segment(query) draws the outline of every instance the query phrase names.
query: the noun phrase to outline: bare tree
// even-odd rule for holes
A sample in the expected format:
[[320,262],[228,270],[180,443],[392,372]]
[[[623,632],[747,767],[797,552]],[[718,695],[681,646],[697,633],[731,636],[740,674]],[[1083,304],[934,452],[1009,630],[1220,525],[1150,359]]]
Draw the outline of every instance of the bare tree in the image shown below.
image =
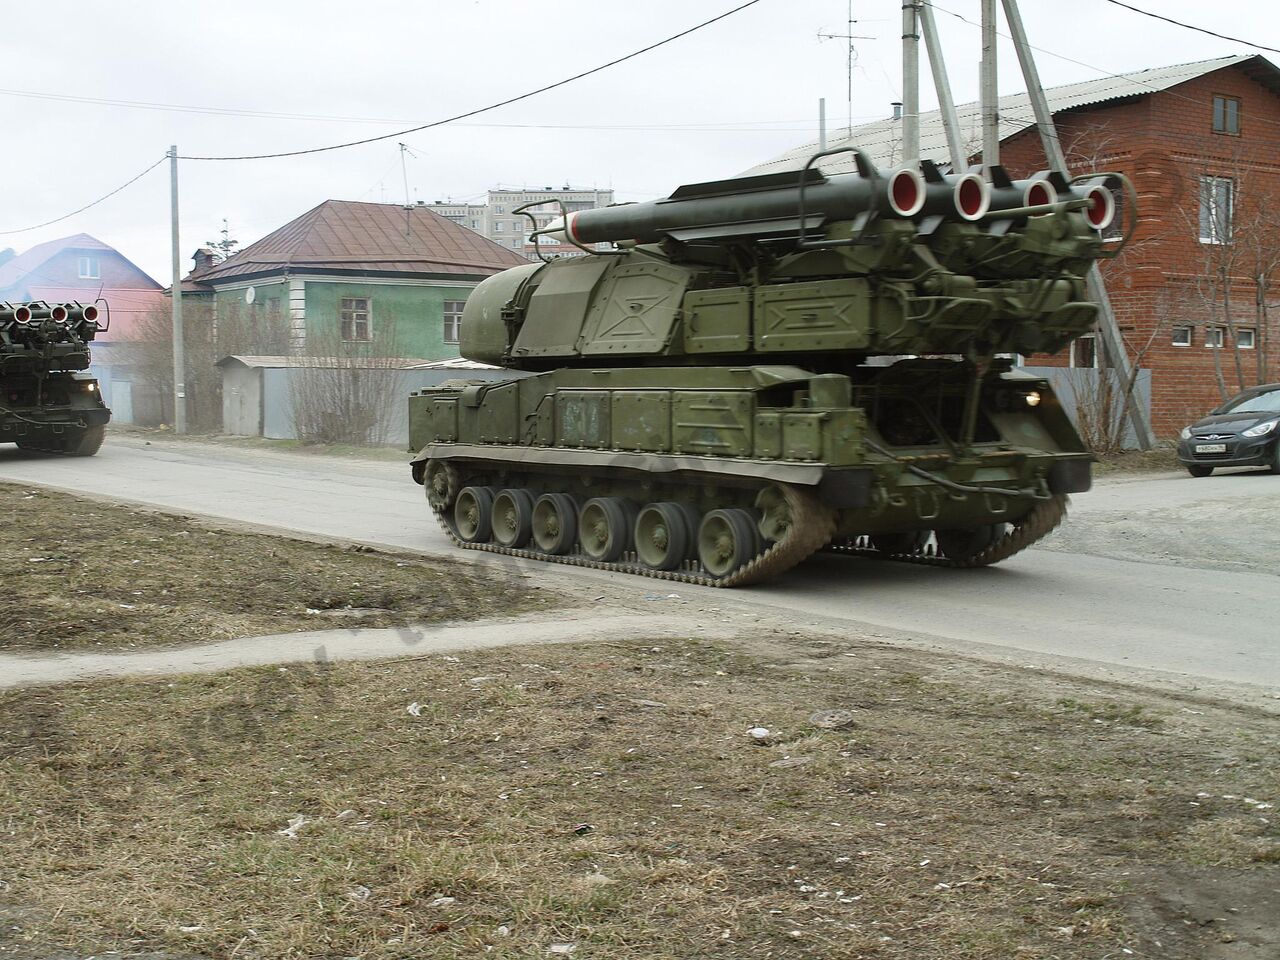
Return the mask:
[[403,401],[399,372],[405,365],[395,319],[384,312],[379,316],[375,340],[342,340],[342,331],[335,326],[321,331],[308,331],[305,352],[290,378],[291,412],[296,436],[307,443],[377,445],[385,442],[394,405]]
[[[273,306],[247,308],[236,302],[219,304],[217,312],[213,301],[184,301],[184,339],[186,400],[189,427],[194,432],[218,432],[222,427],[222,378],[216,362],[229,355],[276,355],[285,353],[288,343],[288,323],[281,310]],[[161,304],[149,311],[141,321],[135,368],[145,394],[138,422],[154,424],[173,423],[173,362],[172,325],[169,304]]]

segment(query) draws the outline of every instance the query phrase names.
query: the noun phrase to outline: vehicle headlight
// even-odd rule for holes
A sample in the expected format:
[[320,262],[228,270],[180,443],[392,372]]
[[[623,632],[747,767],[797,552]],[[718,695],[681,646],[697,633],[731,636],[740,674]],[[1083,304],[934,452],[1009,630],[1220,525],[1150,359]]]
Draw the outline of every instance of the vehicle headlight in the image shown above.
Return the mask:
[[1242,432],[1242,436],[1253,438],[1264,436],[1275,430],[1278,421],[1273,420],[1248,429]]
[[1032,390],[1025,394],[1024,397],[1026,404],[1030,407],[1037,407],[1041,402],[1042,396],[1040,392],[1036,390]]
[[1188,425],[1188,427],[1184,427],[1180,433],[1180,438],[1184,440],[1191,438],[1191,429]]

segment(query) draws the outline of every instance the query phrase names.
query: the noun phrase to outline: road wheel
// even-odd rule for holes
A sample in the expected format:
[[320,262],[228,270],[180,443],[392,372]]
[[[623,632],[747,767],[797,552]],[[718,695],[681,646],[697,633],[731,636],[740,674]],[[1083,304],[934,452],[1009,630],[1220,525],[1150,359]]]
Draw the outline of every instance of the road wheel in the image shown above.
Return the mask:
[[953,560],[966,560],[975,556],[993,544],[999,536],[1000,528],[996,525],[985,525],[969,530],[936,530],[935,536],[939,549],[944,556]]
[[534,499],[529,491],[522,489],[504,489],[494,499],[492,519],[493,539],[502,546],[509,548],[521,548],[527,544],[531,536]]
[[105,436],[105,425],[97,425],[85,429],[77,434],[73,434],[67,438],[65,451],[67,455],[87,457],[96,454],[102,446]]
[[634,537],[635,547],[639,560],[648,568],[658,570],[676,570],[690,555],[693,548],[696,517],[679,504],[668,502],[647,504],[639,513],[634,523]]
[[897,555],[910,554],[915,552],[924,545],[928,538],[928,531],[910,531],[906,532],[876,534],[871,536],[871,541],[876,550],[887,555]]
[[560,493],[548,493],[539,498],[534,505],[532,517],[532,537],[537,547],[548,554],[559,555],[567,553],[572,549],[577,535],[577,506],[570,496]]
[[456,469],[446,462],[438,460],[430,460],[427,465],[424,478],[424,488],[429,505],[436,510],[444,511],[453,505],[458,489],[458,478]]
[[[1202,478],[1210,476],[1214,472],[1214,467],[1205,465],[1195,464],[1187,464],[1188,473],[1193,477],[1198,478]],[[1273,472],[1280,472],[1280,470],[1273,468]]]
[[757,494],[754,505],[760,516],[758,527],[760,534],[765,541],[774,542],[782,540],[790,529],[793,521],[791,508],[782,490],[774,484],[763,489]]
[[714,509],[703,518],[698,535],[698,555],[704,569],[710,575],[716,578],[724,578],[751,560],[760,550],[760,540],[755,518],[748,511],[738,508]]
[[578,517],[579,538],[582,550],[591,559],[600,562],[616,562],[630,546],[632,527],[636,513],[634,506],[623,498],[605,497],[588,500],[582,507]]
[[454,507],[454,526],[459,537],[466,542],[473,543],[487,542],[491,538],[494,495],[492,488],[480,486],[468,486],[459,491]]
[[1273,446],[1272,455],[1268,467],[1270,474],[1280,474],[1280,439],[1277,439]]

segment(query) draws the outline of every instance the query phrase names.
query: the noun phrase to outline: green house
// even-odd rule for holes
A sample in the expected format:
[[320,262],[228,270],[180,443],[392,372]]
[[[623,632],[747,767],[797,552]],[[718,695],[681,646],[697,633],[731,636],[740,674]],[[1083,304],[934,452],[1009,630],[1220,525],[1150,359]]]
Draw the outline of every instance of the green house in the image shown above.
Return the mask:
[[476,284],[490,275],[527,262],[523,257],[421,206],[327,200],[218,264],[202,250],[183,285],[184,298],[213,303],[213,316],[221,321],[236,317],[279,326],[291,353],[329,356],[353,352],[369,356],[443,359],[457,356],[462,304]]

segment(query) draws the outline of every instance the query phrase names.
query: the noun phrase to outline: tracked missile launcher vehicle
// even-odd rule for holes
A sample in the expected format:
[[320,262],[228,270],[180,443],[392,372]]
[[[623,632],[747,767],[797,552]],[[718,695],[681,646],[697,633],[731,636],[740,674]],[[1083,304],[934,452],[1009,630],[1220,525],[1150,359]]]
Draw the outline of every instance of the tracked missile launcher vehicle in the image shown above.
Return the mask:
[[1122,196],[1131,233],[1132,192],[1124,178],[1108,175],[1070,181],[1054,173],[1012,182],[1000,168],[951,176],[927,163],[882,175],[856,150],[857,173],[822,175],[812,159],[804,171],[684,186],[665,200],[574,212],[534,233],[574,242],[586,255],[519,266],[482,281],[466,303],[461,336],[464,357],[525,372],[521,379],[424,389],[408,399],[413,475],[448,534],[462,547],[720,586],[756,583],[823,549],[957,567],[993,564],[1043,537],[1063,518],[1069,494],[1089,488],[1091,456],[1046,382],[1015,368],[1015,354],[1056,351],[1094,327],[1098,308],[1085,297],[1085,273],[1095,260],[1116,254],[1128,235],[1104,243]]
[[22,449],[89,457],[101,447],[110,413],[100,395],[97,380],[86,373],[90,363],[90,343],[101,329],[97,305],[33,303],[27,304],[0,303],[0,443],[12,442]]

